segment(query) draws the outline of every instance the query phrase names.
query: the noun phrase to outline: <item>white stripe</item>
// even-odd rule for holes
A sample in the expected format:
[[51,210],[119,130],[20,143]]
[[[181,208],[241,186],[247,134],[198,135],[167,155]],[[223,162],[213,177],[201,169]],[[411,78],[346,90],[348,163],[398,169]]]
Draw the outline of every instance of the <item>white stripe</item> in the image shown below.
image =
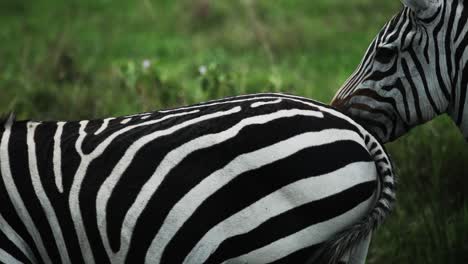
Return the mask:
[[[208,232],[203,237],[191,251],[185,259],[184,263],[202,263],[206,261],[210,254],[216,250],[222,241],[231,237],[247,233],[253,230],[266,221],[285,212],[311,202],[319,200],[343,191],[362,183],[376,180],[376,172],[374,162],[357,162],[348,165],[333,172],[300,180],[290,184],[259,200],[223,221],[214,227]],[[321,212],[309,212],[312,214]]]
[[69,205],[70,211],[78,240],[83,258],[86,264],[90,264],[95,263],[94,257],[92,252],[82,218],[79,198],[79,194],[81,190],[81,185],[83,181],[86,174],[87,169],[89,165],[92,160],[89,155],[85,155],[82,149],[82,145],[86,135],[85,129],[89,122],[87,121],[80,121],[79,136],[75,144],[76,150],[81,157],[81,162],[73,178],[73,182],[70,190],[69,199]]
[[305,148],[330,143],[338,140],[349,139],[358,142],[362,141],[359,135],[352,131],[335,129],[329,129],[318,132],[310,132],[301,134],[288,139],[255,151],[238,156],[223,168],[218,170],[202,180],[198,185],[193,188],[175,205],[167,216],[161,228],[153,240],[149,249],[146,255],[146,263],[153,263],[159,261],[165,248],[170,240],[185,222],[201,204],[206,199],[232,180],[238,175],[248,171],[253,170],[287,157]]
[[123,120],[119,123],[123,124],[126,124],[132,120],[131,118],[127,118]]
[[14,264],[22,264],[24,263],[18,260],[2,249],[0,247],[0,261],[1,263]]
[[145,112],[143,113],[139,113],[128,115],[123,116],[123,117],[128,118],[138,117],[146,115],[149,115],[153,113],[149,113]]
[[32,184],[37,197],[44,211],[48,221],[58,249],[61,259],[61,263],[71,263],[65,243],[56,214],[47,196],[42,184],[37,164],[36,145],[34,139],[35,131],[39,123],[27,123],[27,138],[28,154],[29,172],[30,170]]
[[251,107],[254,108],[255,108],[266,105],[277,104],[282,102],[282,99],[276,99],[278,100],[263,102],[256,102],[251,104]]
[[384,183],[387,183],[394,184],[394,178],[390,176],[385,176],[384,179]]
[[0,158],[1,174],[6,187],[7,192],[10,199],[17,213],[23,222],[25,226],[32,238],[41,256],[43,261],[47,263],[51,263],[51,260],[44,246],[41,236],[33,222],[25,205],[20,195],[12,175],[10,165],[9,149],[8,147],[10,138],[11,130],[12,120],[9,120],[5,125],[5,130],[2,136],[0,147]]
[[102,226],[100,231],[106,251],[110,257],[112,263],[120,263],[124,261],[129,248],[129,239],[131,236],[138,217],[142,212],[152,195],[162,179],[153,177],[145,183],[137,197],[125,216],[123,224],[127,229],[123,229],[121,235],[120,250],[115,254],[112,252],[107,235],[105,218],[104,213],[106,211],[107,203],[114,188],[120,179],[122,175],[131,163],[135,155],[142,147],[160,137],[169,135],[179,130],[207,120],[213,119],[234,114],[241,111],[241,107],[237,106],[229,110],[217,112],[200,116],[178,124],[167,129],[148,134],[134,142],[128,149],[116,165],[111,173],[101,186],[98,193],[96,202],[97,220]]
[[[38,263],[33,252],[29,246],[23,239],[8,223],[3,217],[0,213],[0,231],[2,231],[5,235],[32,263]],[[9,262],[4,262],[7,263]]]
[[100,128],[94,133],[94,135],[98,135],[104,131],[108,126],[109,122],[114,119],[116,118],[107,118],[105,119],[104,119],[102,124]]
[[387,187],[385,189],[384,187],[383,193],[385,193],[391,197],[394,198],[396,198],[396,195],[394,191]]
[[54,136],[54,140],[53,161],[53,169],[55,177],[55,181],[57,188],[60,193],[63,193],[62,173],[61,166],[61,138],[63,131],[64,122],[58,122],[57,124],[57,128],[56,132]]
[[232,263],[255,263],[260,264],[273,262],[289,255],[299,250],[319,243],[329,238],[338,231],[342,230],[350,224],[355,222],[365,215],[371,209],[374,202],[374,197],[371,197],[351,210],[341,215],[327,221],[310,226],[296,233],[278,240],[270,244],[256,250],[230,260],[226,260],[223,264]]

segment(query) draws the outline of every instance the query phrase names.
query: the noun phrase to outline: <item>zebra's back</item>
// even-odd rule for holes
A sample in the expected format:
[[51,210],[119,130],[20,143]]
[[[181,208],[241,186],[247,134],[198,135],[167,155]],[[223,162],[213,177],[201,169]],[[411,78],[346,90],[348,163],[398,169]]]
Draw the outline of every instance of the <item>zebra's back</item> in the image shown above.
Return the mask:
[[375,205],[378,175],[368,133],[352,121],[334,110],[323,105],[303,98],[276,94],[259,94],[231,98],[175,109],[109,119],[72,122],[7,122],[3,131],[0,152],[1,180],[0,189],[2,202],[0,224],[0,257],[16,259],[27,262],[148,263],[303,263],[322,243],[364,217]]

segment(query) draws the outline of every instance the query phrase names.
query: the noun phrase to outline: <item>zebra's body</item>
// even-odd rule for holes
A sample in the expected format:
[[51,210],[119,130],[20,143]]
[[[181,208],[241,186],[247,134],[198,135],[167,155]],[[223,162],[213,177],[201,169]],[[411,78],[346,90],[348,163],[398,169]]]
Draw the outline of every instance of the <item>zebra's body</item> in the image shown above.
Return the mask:
[[406,7],[388,22],[370,45],[361,63],[353,74],[337,93],[331,104],[339,108],[351,116],[384,142],[394,140],[415,126],[426,122],[441,114],[448,113],[468,141],[468,10],[465,6],[468,2],[464,0],[402,0]]
[[335,261],[366,237],[388,215],[394,200],[394,180],[391,164],[381,145],[365,130],[351,119],[329,107],[303,98],[278,94],[260,94],[231,98],[175,109],[102,120],[61,122],[6,121],[1,131],[0,154],[0,262],[55,263],[303,263],[320,248],[322,261]]

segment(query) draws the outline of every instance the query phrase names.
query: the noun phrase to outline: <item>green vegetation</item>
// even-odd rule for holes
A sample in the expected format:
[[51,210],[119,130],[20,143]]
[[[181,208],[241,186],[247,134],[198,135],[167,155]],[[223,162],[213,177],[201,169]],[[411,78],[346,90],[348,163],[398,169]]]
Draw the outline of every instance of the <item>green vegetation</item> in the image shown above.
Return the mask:
[[[0,112],[15,111],[19,119],[80,119],[120,115],[185,104],[231,95],[270,91],[280,91],[304,96],[327,102],[355,68],[368,45],[380,28],[400,7],[399,1],[345,0],[256,0],[223,1],[207,0],[144,0],[126,1],[118,0],[44,1],[8,0],[0,2]],[[468,148],[458,131],[448,118],[442,117],[416,130],[388,146],[400,175],[399,200],[396,212],[375,235],[369,257],[369,263],[468,263]]]

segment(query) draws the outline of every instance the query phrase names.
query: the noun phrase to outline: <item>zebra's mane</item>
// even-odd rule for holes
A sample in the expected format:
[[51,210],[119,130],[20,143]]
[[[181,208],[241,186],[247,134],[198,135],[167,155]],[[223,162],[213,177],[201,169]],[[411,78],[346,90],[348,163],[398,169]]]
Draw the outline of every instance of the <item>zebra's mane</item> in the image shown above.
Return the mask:
[[12,123],[15,121],[16,117],[14,113],[12,112],[8,112],[10,113],[5,113],[0,115],[0,127],[3,128],[8,121],[9,123],[10,119]]

